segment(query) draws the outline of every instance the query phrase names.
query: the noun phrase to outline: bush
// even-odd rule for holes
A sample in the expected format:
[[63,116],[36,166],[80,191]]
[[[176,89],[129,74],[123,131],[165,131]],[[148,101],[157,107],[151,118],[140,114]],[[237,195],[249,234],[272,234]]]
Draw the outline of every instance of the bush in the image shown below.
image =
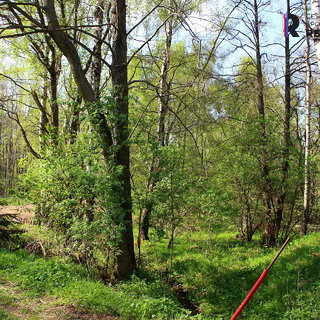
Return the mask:
[[36,219],[44,224],[49,224],[65,247],[65,253],[73,257],[78,261],[89,266],[100,266],[104,268],[109,267],[104,265],[109,255],[110,269],[113,257],[117,251],[117,245],[121,227],[115,218],[121,216],[121,211],[120,199],[115,198],[113,190],[122,187],[118,185],[118,175],[122,169],[116,166],[112,167],[106,172],[105,164],[100,151],[98,139],[91,133],[79,133],[76,140],[73,144],[67,143],[68,137],[62,137],[54,144],[49,144],[43,152],[41,159],[35,159],[31,162],[26,163],[26,172],[21,178],[20,189],[26,193],[32,202],[36,204]]

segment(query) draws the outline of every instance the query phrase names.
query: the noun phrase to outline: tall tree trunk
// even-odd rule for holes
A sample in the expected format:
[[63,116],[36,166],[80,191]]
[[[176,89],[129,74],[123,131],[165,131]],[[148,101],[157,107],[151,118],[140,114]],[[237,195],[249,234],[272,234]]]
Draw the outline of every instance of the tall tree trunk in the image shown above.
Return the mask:
[[102,58],[102,35],[103,31],[104,9],[104,4],[105,0],[98,0],[97,4],[96,5],[96,9],[94,13],[97,27],[95,29],[95,33],[96,37],[94,49],[94,55],[92,58],[92,85],[97,99],[99,99],[100,95],[100,87],[102,67],[101,56]]
[[114,122],[113,133],[114,145],[116,146],[115,157],[115,165],[123,168],[119,177],[121,184],[120,196],[121,202],[121,208],[124,215],[121,224],[124,224],[121,240],[119,246],[121,253],[117,255],[117,270],[115,270],[115,277],[122,278],[132,273],[136,266],[134,251],[134,247],[132,221],[132,207],[131,190],[130,167],[130,157],[128,139],[129,135],[128,124],[128,110],[129,104],[128,100],[127,47],[126,18],[126,0],[111,0],[111,22],[113,27],[111,29],[112,62],[111,67],[111,75],[113,91],[113,98],[116,104],[116,118]]
[[[319,30],[320,26],[320,5],[319,0],[311,0],[311,5],[312,21],[312,25],[313,29],[318,30]],[[316,38],[314,41],[315,48],[316,50],[316,54],[318,62],[318,68],[320,68],[320,42],[319,38]]]
[[[310,167],[309,163],[310,143],[310,121],[311,103],[310,99],[311,91],[311,79],[312,81],[311,71],[310,51],[311,51],[310,41],[308,37],[306,37],[306,84],[305,105],[306,109],[305,118],[305,146],[304,179],[304,198],[303,203],[304,207],[303,210],[303,214],[302,233],[307,234],[308,225],[309,221],[310,213]],[[306,0],[305,0],[304,5],[305,16],[304,18],[308,26],[308,4]]]
[[[161,70],[159,87],[158,110],[157,142],[160,149],[165,146],[165,123],[169,105],[170,93],[170,84],[168,81],[168,74],[170,63],[170,56],[172,40],[172,19],[170,19],[165,23],[166,39]],[[161,160],[156,150],[156,154],[153,157],[146,189],[147,199],[147,203],[141,211],[141,224],[139,232],[139,241],[144,240],[149,240],[149,221],[153,206],[152,201],[150,198],[156,185],[159,180],[159,172],[161,169]]]
[[[289,162],[291,139],[290,127],[291,113],[291,74],[290,51],[289,34],[285,39],[285,112],[284,119],[283,140],[282,163],[282,173],[281,188],[280,193],[277,200],[277,207],[275,213],[275,228],[276,236],[274,245],[276,243],[278,234],[280,230],[281,225],[288,186],[287,184],[289,169]],[[287,13],[290,14],[290,2],[291,1],[287,0]]]
[[44,136],[48,134],[48,128],[49,120],[48,115],[46,111],[46,104],[48,99],[47,92],[47,85],[46,81],[44,81],[42,99],[43,103],[42,104],[36,92],[32,92],[32,95],[35,102],[37,106],[40,111],[40,116],[39,133],[39,137],[40,147],[43,148],[45,141]]
[[82,101],[82,97],[81,95],[77,95],[72,104],[72,111],[70,125],[70,142],[71,144],[75,143],[78,132],[79,134],[80,128],[80,106]]
[[261,177],[262,183],[261,188],[264,207],[264,218],[263,243],[269,246],[274,244],[275,238],[275,223],[272,210],[272,205],[270,181],[270,170],[268,162],[267,149],[268,141],[266,131],[264,91],[263,77],[260,47],[260,25],[259,10],[257,1],[255,0],[254,3],[254,9],[255,25],[254,34],[256,42],[255,53],[256,53],[257,87],[257,107],[259,115],[260,152],[259,156]]
[[[279,232],[281,227],[283,216],[284,206],[286,198],[287,192],[287,181],[289,169],[290,142],[291,140],[290,131],[291,109],[291,79],[290,56],[289,35],[285,39],[285,103],[284,120],[283,139],[282,162],[281,172],[282,174],[280,190],[279,191],[276,202],[276,207],[273,214],[268,218],[264,234],[263,241],[267,246],[273,246],[277,244]],[[289,16],[290,10],[290,2],[291,1],[287,0],[287,13]]]
[[[53,139],[56,143],[56,139],[59,133],[59,113],[58,90],[58,84],[61,71],[61,54],[58,52],[56,47],[52,41],[49,36],[46,35],[45,38],[48,50],[44,53],[46,56],[45,60],[45,66],[49,74],[49,81],[50,94],[51,120],[50,124],[54,131],[54,135]],[[36,50],[39,46],[34,45]]]
[[58,93],[58,83],[59,73],[56,69],[56,66],[54,61],[54,65],[50,71],[50,84],[51,102],[51,106],[52,120],[51,124],[55,131],[55,134],[58,134],[59,130],[59,114]]
[[[119,211],[118,215],[115,219],[116,224],[121,227],[121,234],[118,245],[119,251],[116,257],[115,268],[112,275],[116,278],[123,278],[132,273],[136,266],[134,250],[132,223],[132,208],[129,159],[130,160],[128,140],[128,93],[127,70],[127,45],[126,22],[126,4],[125,0],[111,0],[112,30],[112,57],[111,74],[113,90],[114,108],[114,119],[111,119],[112,123],[112,133],[104,113],[100,112],[92,114],[91,120],[100,137],[103,153],[107,167],[111,168],[114,166],[123,168],[117,179],[121,187],[115,186],[113,196],[119,200]],[[66,57],[70,65],[72,73],[78,88],[79,92],[88,106],[90,113],[90,105],[94,104],[98,102],[95,91],[86,78],[85,73],[82,67],[79,55],[75,47],[66,34],[60,29],[54,6],[54,0],[44,0],[44,8],[48,22],[48,26],[50,34],[61,51]]]

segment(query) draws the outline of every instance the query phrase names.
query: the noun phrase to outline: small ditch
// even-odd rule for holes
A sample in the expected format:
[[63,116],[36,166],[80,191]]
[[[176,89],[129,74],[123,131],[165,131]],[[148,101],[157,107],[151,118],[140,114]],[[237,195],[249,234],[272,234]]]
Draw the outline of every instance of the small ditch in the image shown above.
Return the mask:
[[169,283],[170,285],[173,289],[181,306],[185,309],[189,310],[191,313],[191,315],[195,315],[200,313],[199,310],[199,306],[194,303],[189,297],[189,291],[183,287],[184,286],[180,284],[175,281],[171,280],[171,282],[169,279]]

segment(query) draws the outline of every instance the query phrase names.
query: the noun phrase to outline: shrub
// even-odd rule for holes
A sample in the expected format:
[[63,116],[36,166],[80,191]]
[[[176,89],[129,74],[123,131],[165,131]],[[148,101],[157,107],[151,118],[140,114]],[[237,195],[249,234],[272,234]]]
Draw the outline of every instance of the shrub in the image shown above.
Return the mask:
[[96,137],[91,133],[79,133],[76,140],[73,144],[67,143],[68,137],[62,137],[53,144],[48,144],[43,153],[41,159],[36,159],[31,162],[26,163],[26,172],[21,178],[20,189],[26,193],[32,202],[36,204],[36,217],[41,223],[49,225],[63,243],[65,249],[65,253],[71,256],[76,260],[88,266],[100,266],[104,268],[107,260],[111,270],[113,263],[113,258],[117,250],[117,245],[121,227],[114,217],[120,217],[121,211],[120,200],[114,196],[114,188],[122,188],[118,184],[118,178],[121,168],[112,165],[107,172],[105,166]]

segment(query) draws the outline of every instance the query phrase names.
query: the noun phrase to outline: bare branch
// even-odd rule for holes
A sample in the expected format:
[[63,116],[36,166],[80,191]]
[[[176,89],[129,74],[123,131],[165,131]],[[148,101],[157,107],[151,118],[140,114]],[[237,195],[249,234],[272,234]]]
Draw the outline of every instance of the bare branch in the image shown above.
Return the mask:
[[145,16],[135,25],[127,32],[127,36],[128,35],[141,24],[158,8],[159,8],[162,3],[165,0],[161,0],[159,4],[158,4]]

